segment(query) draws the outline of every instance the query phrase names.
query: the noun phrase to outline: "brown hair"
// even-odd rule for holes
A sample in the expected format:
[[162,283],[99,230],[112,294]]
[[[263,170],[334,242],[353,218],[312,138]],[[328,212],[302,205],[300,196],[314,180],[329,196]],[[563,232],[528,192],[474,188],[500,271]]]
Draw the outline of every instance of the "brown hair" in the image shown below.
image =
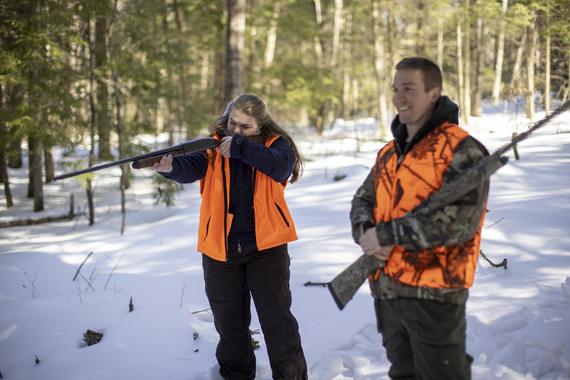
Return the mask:
[[234,101],[231,104],[223,115],[217,118],[210,124],[209,131],[211,135],[215,134],[221,129],[227,131],[227,125],[230,111],[235,109],[255,119],[260,127],[260,133],[264,140],[268,139],[275,136],[280,136],[284,138],[292,148],[295,156],[295,165],[290,180],[291,183],[295,183],[302,174],[304,164],[302,155],[291,136],[277,123],[271,117],[264,102],[258,96],[251,94],[242,94]]
[[436,87],[442,88],[442,74],[440,69],[438,65],[432,61],[428,59],[420,57],[409,57],[401,60],[395,67],[397,71],[405,69],[419,70],[421,72],[425,87],[426,92]]

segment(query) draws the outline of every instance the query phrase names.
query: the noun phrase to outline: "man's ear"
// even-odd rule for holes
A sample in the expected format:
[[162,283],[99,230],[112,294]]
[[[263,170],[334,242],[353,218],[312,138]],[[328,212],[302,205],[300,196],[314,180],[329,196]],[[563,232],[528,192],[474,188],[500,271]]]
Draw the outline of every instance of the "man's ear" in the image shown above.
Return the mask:
[[441,95],[441,88],[439,87],[434,87],[431,91],[431,99],[432,103],[436,103],[440,97]]

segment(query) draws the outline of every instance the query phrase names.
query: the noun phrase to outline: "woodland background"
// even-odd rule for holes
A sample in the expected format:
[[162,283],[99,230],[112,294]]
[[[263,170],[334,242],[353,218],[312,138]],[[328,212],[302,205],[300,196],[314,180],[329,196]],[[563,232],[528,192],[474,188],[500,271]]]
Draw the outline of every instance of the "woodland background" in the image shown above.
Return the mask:
[[[551,100],[568,100],[570,69],[570,2],[566,0],[311,0],[92,0],[74,1],[52,0],[0,0],[0,178],[6,194],[0,207],[13,207],[8,169],[29,165],[28,195],[35,212],[44,210],[43,185],[52,180],[56,171],[80,169],[71,165],[91,166],[100,161],[122,158],[142,153],[156,147],[146,146],[138,136],[167,134],[166,146],[201,136],[210,121],[224,110],[227,102],[245,92],[255,93],[265,100],[274,118],[288,128],[319,135],[338,118],[346,120],[369,117],[379,120],[379,140],[390,138],[389,124],[394,114],[391,105],[391,82],[395,64],[405,56],[423,56],[438,62],[444,74],[444,92],[460,105],[462,124],[467,125],[469,116],[480,116],[482,99],[491,99],[493,104],[523,101],[527,117],[532,119],[537,105],[549,113]],[[52,148],[61,147],[71,156],[79,144],[90,150],[88,161],[54,162]],[[176,185],[160,182],[159,178],[154,182],[166,205]],[[94,223],[91,175],[82,177],[90,201],[90,224]],[[123,165],[120,186],[124,193],[131,179],[128,165]]]

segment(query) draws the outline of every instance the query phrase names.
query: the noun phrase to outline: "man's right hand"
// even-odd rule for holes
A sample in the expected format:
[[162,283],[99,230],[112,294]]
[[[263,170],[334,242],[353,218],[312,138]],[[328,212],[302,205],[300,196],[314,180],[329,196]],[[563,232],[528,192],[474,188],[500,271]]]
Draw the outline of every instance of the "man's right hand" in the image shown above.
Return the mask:
[[374,256],[381,260],[386,261],[389,257],[394,246],[395,245],[390,246],[382,247],[379,242],[376,234],[376,230],[374,227],[369,229],[363,234],[359,240],[359,243],[362,249],[365,254],[370,256]]

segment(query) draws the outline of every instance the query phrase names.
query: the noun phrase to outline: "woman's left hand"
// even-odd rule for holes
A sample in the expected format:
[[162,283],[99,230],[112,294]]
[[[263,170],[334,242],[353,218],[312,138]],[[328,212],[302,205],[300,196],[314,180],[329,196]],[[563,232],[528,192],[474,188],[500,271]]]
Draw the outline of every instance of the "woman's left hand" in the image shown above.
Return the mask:
[[222,142],[218,148],[219,152],[226,158],[230,157],[230,149],[232,141],[232,136],[227,136],[222,138]]

